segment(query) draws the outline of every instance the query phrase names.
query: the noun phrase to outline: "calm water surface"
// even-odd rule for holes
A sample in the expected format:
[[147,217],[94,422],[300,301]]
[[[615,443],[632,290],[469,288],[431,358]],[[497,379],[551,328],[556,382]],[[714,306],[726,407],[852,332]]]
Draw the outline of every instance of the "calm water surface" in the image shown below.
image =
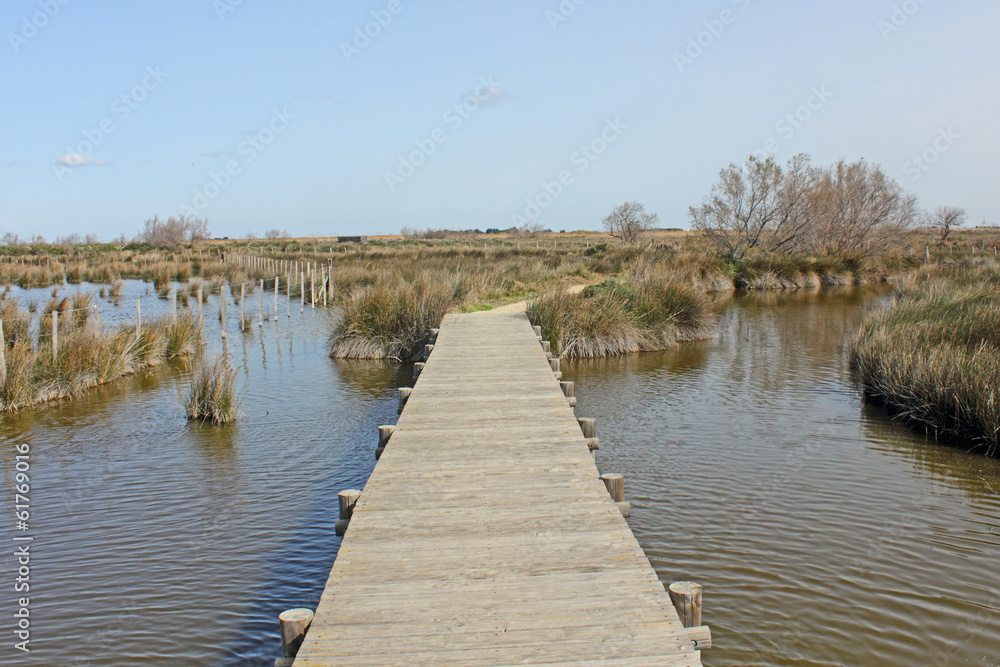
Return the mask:
[[[626,473],[634,531],[663,580],[693,579],[706,585],[706,616],[718,648],[704,654],[707,665],[1000,665],[1000,464],[919,438],[861,404],[846,374],[845,341],[878,294],[861,291],[736,298],[721,306],[719,334],[714,340],[667,353],[563,366],[577,384],[578,414],[599,418],[601,470]],[[28,411],[0,425],[4,471],[10,471],[14,442],[32,445],[32,653],[16,656],[6,629],[0,665],[270,665],[278,651],[274,617],[289,606],[315,606],[340,542],[333,534],[338,490],[363,485],[374,464],[375,426],[395,421],[395,387],[408,382],[408,370],[370,363],[335,363],[324,356],[325,316],[294,304],[289,319],[282,299],[278,319],[244,336],[236,329],[230,306],[228,355],[243,377],[245,417],[234,427],[222,429],[188,426],[177,400],[190,369],[174,364],[63,405]],[[102,301],[102,320],[129,319],[140,295],[144,313],[164,312],[169,306],[132,282],[118,307]],[[219,352],[216,296],[206,315],[207,337]],[[1,561],[4,579],[13,582],[14,564],[6,548]],[[12,595],[0,595],[0,617],[12,619]],[[14,535],[4,521],[7,544]]]
[[704,653],[705,665],[881,666],[885,665],[1000,666],[1000,462],[927,441],[863,405],[849,379],[846,344],[864,312],[881,297],[869,290],[736,297],[723,306],[716,339],[667,353],[566,365],[567,378],[577,382],[578,415],[598,418],[601,470],[626,474],[626,492],[634,507],[630,524],[663,581],[692,579],[705,585],[705,622],[712,627],[716,649]]
[[[95,392],[86,398],[5,418],[0,435],[5,476],[10,469],[14,443],[30,443],[32,460],[32,652],[26,656],[13,652],[11,622],[4,620],[0,664],[37,665],[271,665],[279,652],[275,618],[284,608],[315,607],[340,542],[333,532],[338,490],[362,486],[373,466],[377,424],[395,423],[397,369],[382,364],[333,362],[325,356],[326,319],[321,310],[300,312],[297,300],[289,310],[281,299],[278,319],[243,335],[238,329],[233,302],[228,305],[228,357],[241,376],[244,416],[234,428],[189,426],[179,402],[190,370],[178,363]],[[102,321],[134,321],[135,299],[141,296],[143,317],[169,311],[169,303],[146,293],[147,286],[130,281],[118,307],[100,300]],[[212,354],[221,352],[217,297],[213,297],[204,317]],[[15,565],[5,546],[1,562],[4,591],[13,585]],[[12,595],[0,596],[0,617],[13,619]],[[247,297],[247,312],[257,313],[260,294]],[[10,522],[4,521],[4,541],[13,545]],[[273,316],[273,295],[267,294],[264,313]],[[48,289],[27,295],[43,302],[49,298]]]

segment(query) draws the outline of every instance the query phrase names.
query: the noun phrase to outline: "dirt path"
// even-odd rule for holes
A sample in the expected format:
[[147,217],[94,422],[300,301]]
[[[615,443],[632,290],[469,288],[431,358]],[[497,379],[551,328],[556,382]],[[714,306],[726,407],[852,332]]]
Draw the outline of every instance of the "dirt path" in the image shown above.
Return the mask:
[[[501,313],[510,312],[524,312],[527,308],[527,300],[514,303],[492,309],[490,312],[497,312]],[[590,285],[588,284],[580,284],[568,287],[566,291],[570,294],[579,294]]]

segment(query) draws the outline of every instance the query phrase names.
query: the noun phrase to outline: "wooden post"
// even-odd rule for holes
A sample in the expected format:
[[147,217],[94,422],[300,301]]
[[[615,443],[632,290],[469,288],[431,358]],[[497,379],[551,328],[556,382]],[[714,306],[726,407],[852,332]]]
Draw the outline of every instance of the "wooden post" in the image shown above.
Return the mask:
[[550,341],[544,340],[540,342],[543,350],[547,355],[551,355],[551,345]]
[[430,329],[431,336],[430,341],[431,339],[431,343],[435,343],[436,344],[437,339],[440,332],[440,329],[436,328],[431,328],[433,329]]
[[315,309],[316,296],[315,293],[315,276],[314,269],[311,262],[310,265],[309,277],[310,285],[310,300],[311,308]]
[[280,277],[276,275],[274,285],[274,319],[276,324],[278,314],[278,296],[280,289]]
[[240,323],[239,321],[240,330],[243,331],[245,315],[244,309],[245,291],[245,285],[241,282],[240,299]]
[[412,388],[405,387],[403,388],[399,388],[399,399],[397,412],[401,414],[412,392]]
[[321,267],[321,280],[322,284],[321,287],[323,303],[323,307],[327,307],[328,303],[327,292],[327,281],[326,266]]
[[379,439],[375,454],[376,456],[376,460],[380,460],[395,428],[394,426],[378,426],[379,435]]
[[304,296],[304,292],[305,276],[304,271],[300,271],[300,283],[299,281],[300,289],[300,312],[304,314],[304,302],[305,304]]
[[286,314],[289,319],[290,317],[290,310],[291,288],[291,283],[290,274],[286,272]]
[[685,628],[697,627],[702,625],[702,612],[703,586],[693,582],[673,582],[668,587],[668,593],[681,621]]
[[52,310],[52,356],[54,364],[57,360],[58,356],[58,310]]
[[263,277],[260,281],[260,295],[259,316],[258,320],[259,328],[262,328],[263,323],[262,316],[264,304],[264,280]]
[[541,338],[542,336],[542,330],[541,326],[534,326],[533,329],[536,336],[537,337]]
[[98,304],[95,303],[93,306],[93,310],[94,316],[95,327],[99,329],[100,328],[100,324]]
[[433,351],[435,346],[431,344],[427,344],[429,345],[425,345],[424,352],[424,357],[425,361],[429,359],[430,356]]
[[292,609],[279,614],[279,621],[281,634],[282,654],[283,658],[295,658],[314,617],[314,611],[307,609]]
[[4,394],[5,390],[6,376],[6,363],[5,354],[7,345],[4,333],[2,319],[0,319],[0,394]]
[[338,494],[339,506],[339,518],[335,523],[335,529],[336,535],[341,536],[345,534],[350,521],[353,516],[354,509],[361,495],[361,491],[352,489],[343,491]]
[[596,437],[596,420],[592,418],[579,418],[578,422],[583,433],[584,438],[592,438]]
[[198,322],[199,330],[203,332],[203,288],[200,282],[199,283],[197,291],[198,309]]
[[577,400],[575,396],[575,386],[573,382],[560,382],[561,387],[570,407],[576,407],[577,403]]
[[615,502],[624,502],[625,498],[624,489],[624,479],[623,475],[615,473],[607,473],[600,476],[610,495]]
[[555,373],[560,373],[560,360],[556,358],[552,358],[548,360],[552,371]]
[[350,521],[352,517],[355,506],[361,495],[361,491],[352,489],[343,491],[338,494],[339,504],[339,518],[343,520]]
[[418,362],[414,364],[413,373],[413,379],[416,380],[420,375],[425,367],[425,363]]
[[176,324],[177,312],[177,292],[175,288],[171,293],[172,305],[172,322]]
[[225,289],[224,285],[220,287],[220,314],[221,336],[224,342],[226,339],[226,304]]

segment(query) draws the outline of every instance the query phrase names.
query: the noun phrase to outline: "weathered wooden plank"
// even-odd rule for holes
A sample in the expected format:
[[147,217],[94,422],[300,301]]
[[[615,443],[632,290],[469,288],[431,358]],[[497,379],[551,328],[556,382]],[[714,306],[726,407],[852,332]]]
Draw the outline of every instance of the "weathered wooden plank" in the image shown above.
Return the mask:
[[447,316],[387,446],[359,500],[310,629],[295,663],[298,667],[342,665],[634,665],[694,666],[702,664],[668,597],[599,476],[584,435],[543,350],[523,313],[487,313]]

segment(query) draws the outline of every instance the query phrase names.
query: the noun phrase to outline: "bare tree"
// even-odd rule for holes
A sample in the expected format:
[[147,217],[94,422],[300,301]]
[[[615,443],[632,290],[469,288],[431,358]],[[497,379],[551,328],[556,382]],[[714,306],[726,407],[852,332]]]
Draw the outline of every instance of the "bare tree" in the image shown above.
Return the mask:
[[276,240],[285,239],[289,237],[289,232],[286,230],[282,230],[275,228],[265,232],[265,238],[269,240]]
[[208,220],[188,215],[182,215],[180,219],[186,230],[190,241],[203,240],[211,237],[211,233],[208,226]]
[[624,204],[616,206],[608,216],[603,219],[602,223],[605,230],[610,236],[617,238],[623,243],[636,243],[642,234],[654,228],[658,220],[658,215],[646,213],[643,204],[636,202],[625,202]]
[[546,228],[540,222],[532,222],[523,226],[521,230],[524,234],[531,238],[535,238],[546,231]]
[[930,226],[938,230],[941,234],[940,241],[943,243],[954,229],[963,226],[968,218],[965,209],[949,206],[941,206],[936,209],[930,219]]
[[157,215],[153,218],[144,220],[144,227],[137,237],[139,241],[159,247],[169,247],[178,245],[186,240],[187,232],[182,222],[177,218],[172,217],[166,220],[161,220]]
[[719,180],[700,207],[690,207],[689,214],[694,228],[707,236],[723,254],[735,259],[740,259],[764,242],[768,231],[773,231],[778,224],[789,229],[798,226],[798,222],[787,220],[781,222],[785,212],[790,215],[794,210],[798,199],[790,197],[783,213],[779,201],[783,175],[782,170],[772,158],[763,161],[752,155],[742,167],[732,164],[720,172]]
[[840,162],[830,168],[818,170],[816,182],[812,190],[814,216],[813,249],[820,252],[857,256],[867,256],[884,250],[912,229],[917,218],[916,198],[906,192],[877,165],[871,165],[862,160],[854,163]]
[[1,238],[0,236],[0,245],[9,246],[14,246],[21,245],[22,242],[18,234],[11,232],[5,232]]
[[207,220],[188,215],[183,215],[178,218],[172,216],[166,220],[162,220],[157,216],[144,222],[144,227],[137,237],[139,241],[160,247],[169,247],[176,246],[186,241],[191,241],[208,238],[210,234]]

